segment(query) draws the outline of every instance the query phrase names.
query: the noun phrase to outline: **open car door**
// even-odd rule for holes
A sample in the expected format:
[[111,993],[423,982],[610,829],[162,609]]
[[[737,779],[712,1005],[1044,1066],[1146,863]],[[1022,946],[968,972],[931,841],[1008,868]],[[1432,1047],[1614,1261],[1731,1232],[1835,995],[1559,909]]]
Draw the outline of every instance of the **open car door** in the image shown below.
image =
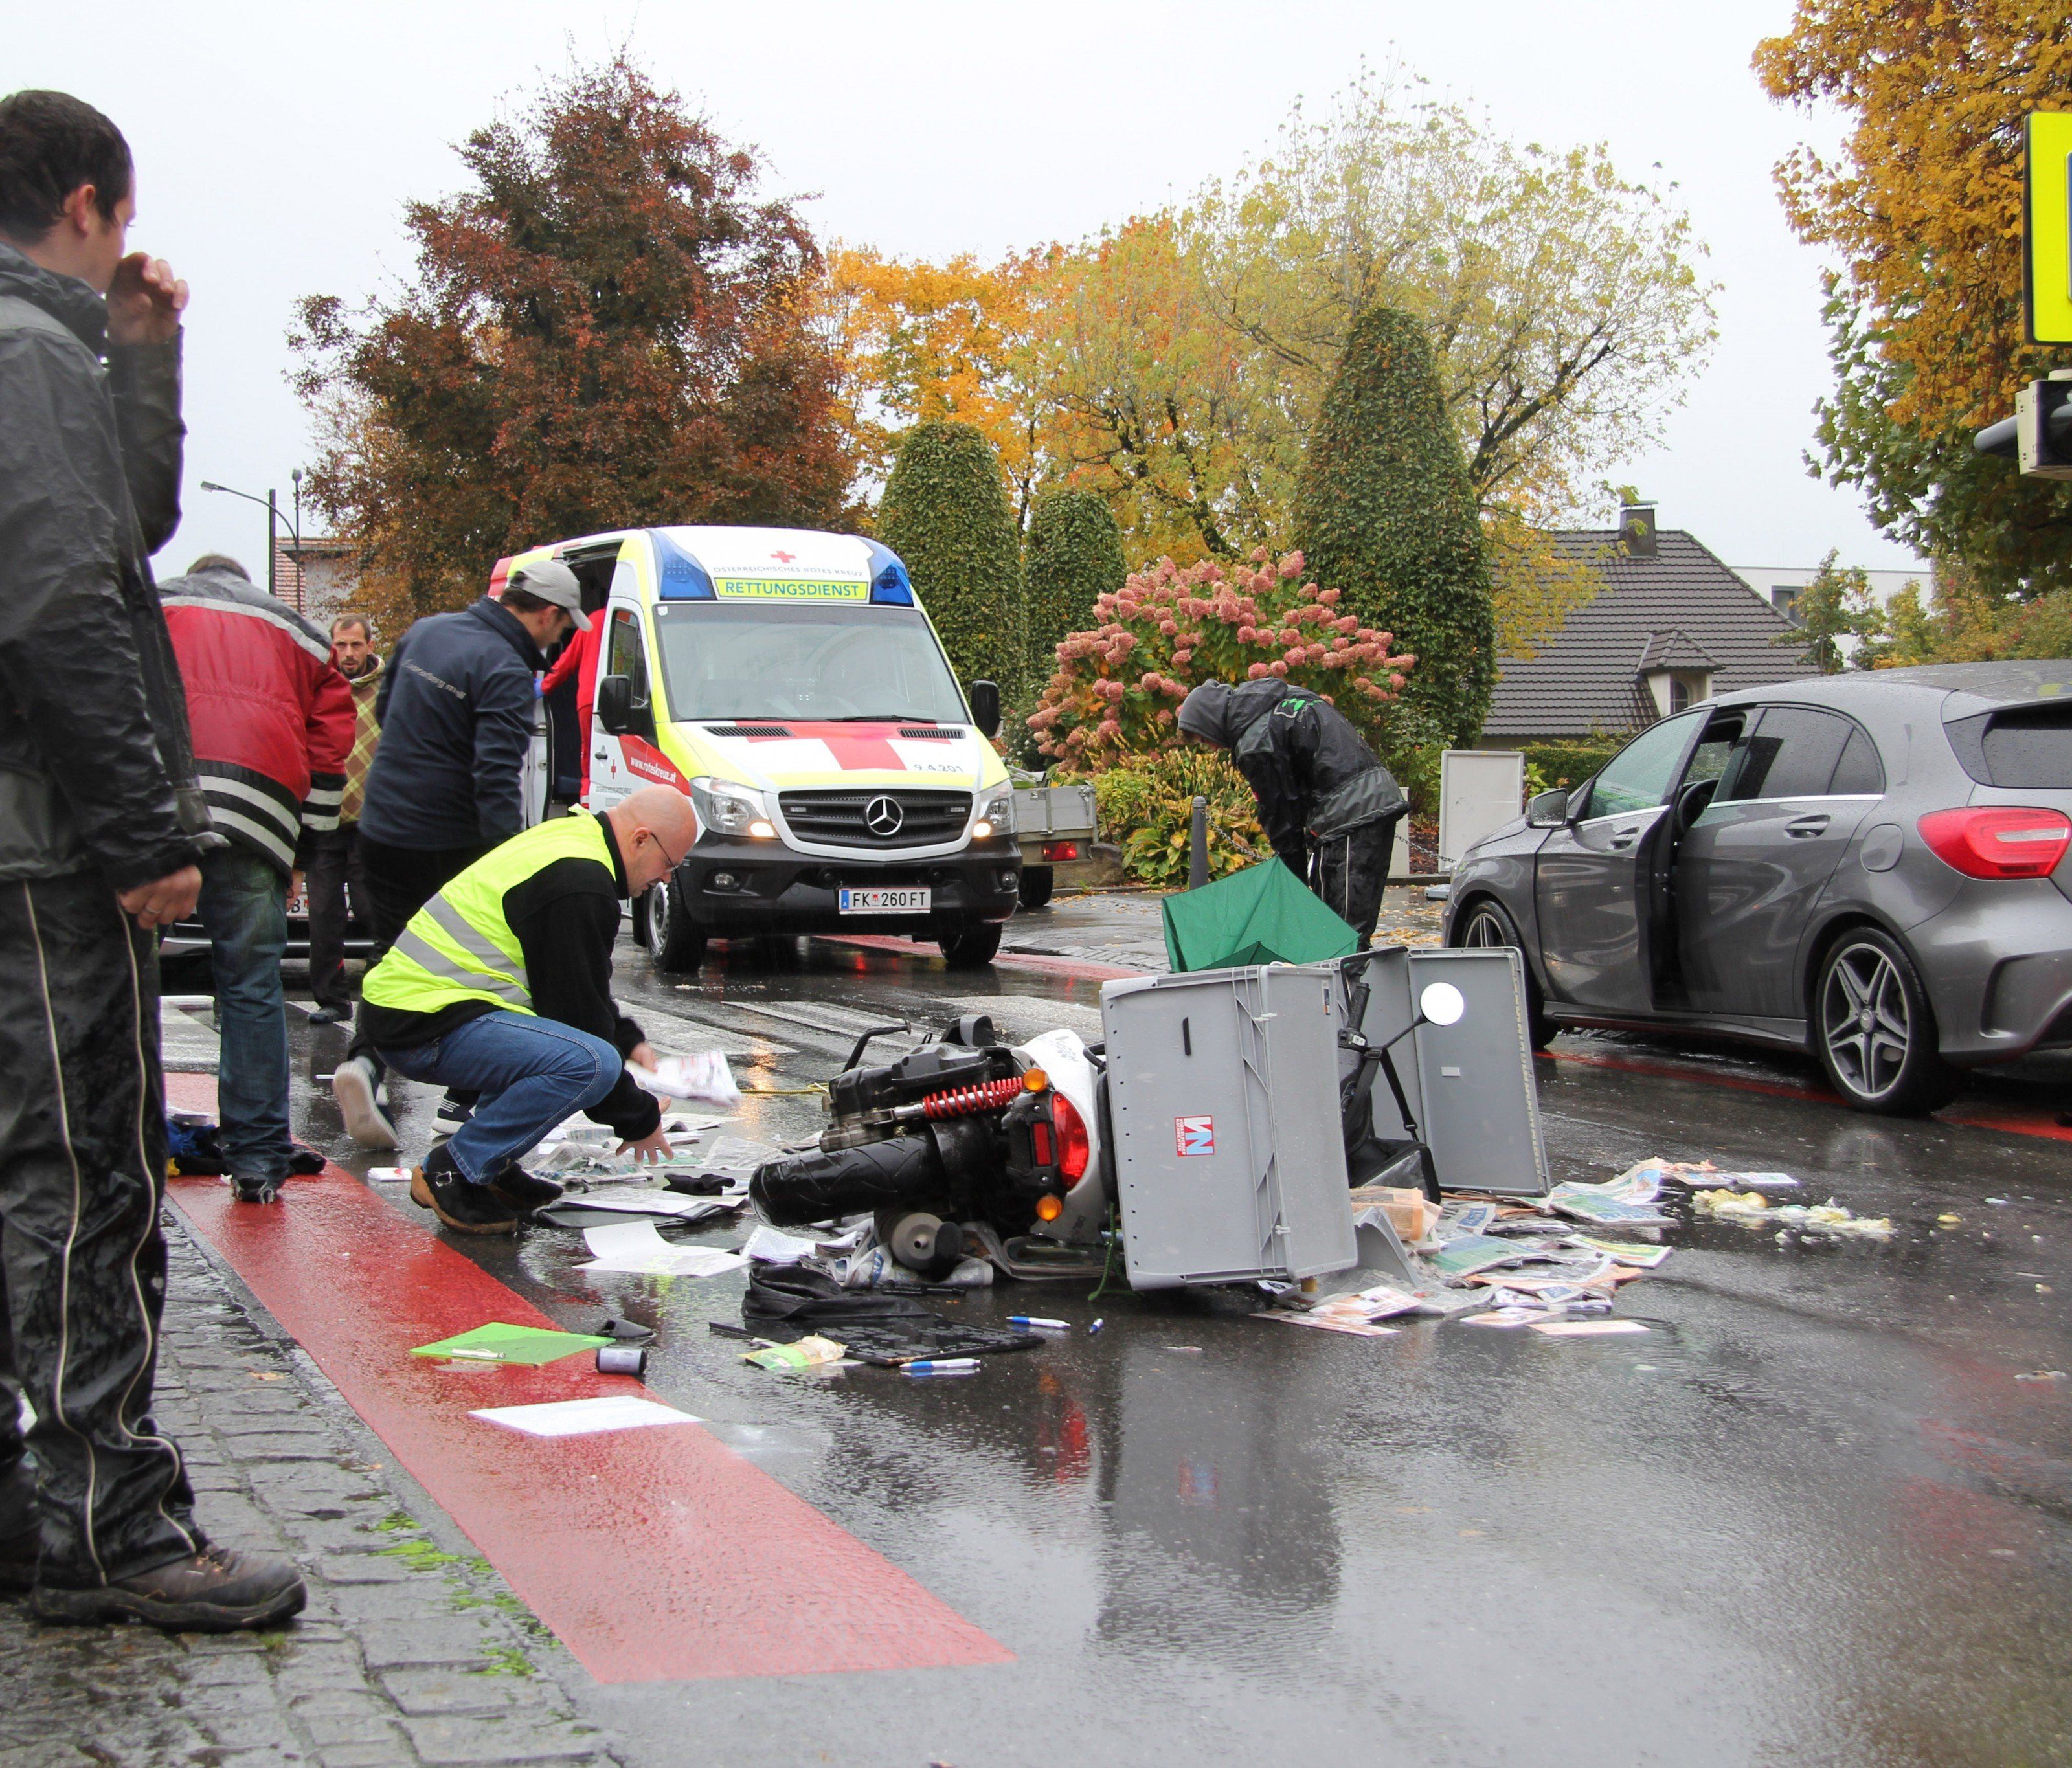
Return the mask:
[[1572,1005],[1617,1014],[1648,1014],[1658,1005],[1658,981],[1674,972],[1675,952],[1667,948],[1669,863],[1675,828],[1670,797],[1708,717],[1701,709],[1663,720],[1635,737],[1594,779],[1564,825],[1551,833],[1536,857],[1535,895],[1542,956],[1552,989],[1551,1006]]

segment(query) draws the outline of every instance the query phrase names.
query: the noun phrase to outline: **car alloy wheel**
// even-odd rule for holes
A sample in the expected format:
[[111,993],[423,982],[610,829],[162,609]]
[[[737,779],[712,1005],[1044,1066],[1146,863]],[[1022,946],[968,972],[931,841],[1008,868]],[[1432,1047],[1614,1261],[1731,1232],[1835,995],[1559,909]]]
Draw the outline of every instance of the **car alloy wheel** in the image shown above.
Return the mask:
[[1822,1034],[1836,1067],[1852,1092],[1868,1100],[1881,1099],[1894,1089],[1913,1047],[1914,1028],[1904,987],[1890,956],[1874,945],[1854,944],[1837,955],[1831,964],[1822,1001]]
[[1450,943],[1455,948],[1477,949],[1511,948],[1518,951],[1523,972],[1527,1037],[1534,1050],[1544,1050],[1557,1034],[1559,1027],[1545,1017],[1538,985],[1520,940],[1507,913],[1490,900],[1484,899],[1475,903],[1455,929]]
[[1960,1076],[1940,1055],[1934,1018],[1925,990],[1903,947],[1878,929],[1858,929],[1844,936],[1822,964],[1814,1004],[1814,1029],[1819,1056],[1836,1091],[1853,1108],[1891,1116],[1928,1112],[1950,1101],[1959,1089]]
[[1480,906],[1471,914],[1458,941],[1460,947],[1468,948],[1486,948],[1507,947],[1512,944],[1508,929],[1498,912],[1487,904]]

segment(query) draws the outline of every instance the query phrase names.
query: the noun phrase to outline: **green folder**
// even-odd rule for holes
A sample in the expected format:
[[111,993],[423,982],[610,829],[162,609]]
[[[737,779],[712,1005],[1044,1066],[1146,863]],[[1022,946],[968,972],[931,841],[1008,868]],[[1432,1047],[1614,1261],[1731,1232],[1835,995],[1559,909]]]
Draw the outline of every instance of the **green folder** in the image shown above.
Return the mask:
[[410,1355],[423,1357],[462,1357],[464,1360],[495,1360],[520,1365],[538,1366],[611,1342],[607,1338],[493,1322],[450,1338],[412,1349]]

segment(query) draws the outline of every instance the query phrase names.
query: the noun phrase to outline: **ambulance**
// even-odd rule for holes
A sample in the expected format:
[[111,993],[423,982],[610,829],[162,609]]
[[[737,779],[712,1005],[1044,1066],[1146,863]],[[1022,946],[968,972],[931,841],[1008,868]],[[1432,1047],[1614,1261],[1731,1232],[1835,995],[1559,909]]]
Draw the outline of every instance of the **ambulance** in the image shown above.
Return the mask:
[[[586,804],[600,813],[643,785],[664,783],[690,797],[700,832],[680,867],[633,907],[635,935],[663,970],[695,969],[709,938],[862,932],[901,934],[936,942],[954,968],[989,964],[1018,900],[1022,861],[1013,829],[1013,787],[990,739],[1001,723],[997,685],[981,680],[961,689],[902,561],[883,545],[857,536],[764,528],[680,525],[628,530],[557,542],[498,561],[487,593],[497,596],[511,572],[528,563],[557,558],[578,576],[599,642]],[[554,808],[542,759],[528,796],[536,818]]]

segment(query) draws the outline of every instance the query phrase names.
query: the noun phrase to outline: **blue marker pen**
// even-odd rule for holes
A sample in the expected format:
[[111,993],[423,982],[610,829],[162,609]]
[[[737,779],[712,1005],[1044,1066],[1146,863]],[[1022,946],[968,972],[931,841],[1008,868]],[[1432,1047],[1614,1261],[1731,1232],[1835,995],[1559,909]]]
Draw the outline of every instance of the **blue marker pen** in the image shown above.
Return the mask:
[[1008,1324],[1025,1327],[1067,1330],[1071,1330],[1070,1322],[1065,1320],[1031,1316],[1009,1316]]
[[902,1365],[902,1372],[908,1375],[955,1375],[976,1372],[981,1367],[979,1359],[975,1358],[923,1359],[910,1362]]

